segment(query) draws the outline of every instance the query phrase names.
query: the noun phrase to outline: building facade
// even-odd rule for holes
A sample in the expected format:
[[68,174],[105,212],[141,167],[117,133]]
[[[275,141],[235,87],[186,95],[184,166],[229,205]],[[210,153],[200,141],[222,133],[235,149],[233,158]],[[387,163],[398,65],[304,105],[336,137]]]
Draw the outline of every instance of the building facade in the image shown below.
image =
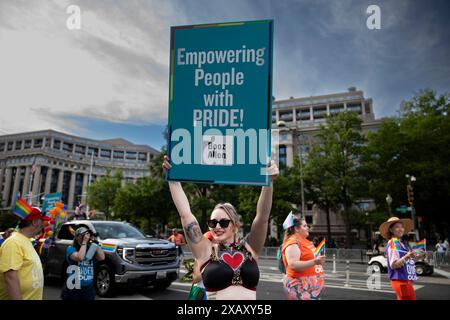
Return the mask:
[[123,139],[99,140],[88,139],[50,130],[40,131],[0,136],[0,184],[1,206],[3,211],[9,210],[13,205],[15,197],[19,193],[25,200],[30,201],[35,206],[42,205],[43,195],[60,191],[62,195],[62,201],[68,205],[69,210],[73,210],[79,203],[86,203],[86,199],[89,175],[92,181],[106,175],[108,168],[113,173],[120,169],[124,176],[122,183],[133,182],[149,174],[148,166],[151,159],[160,153],[156,150],[146,145],[136,145]]
[[[352,87],[345,92],[316,96],[297,98],[291,98],[287,100],[273,101],[272,118],[272,125],[273,129],[278,129],[278,141],[273,143],[278,144],[278,155],[280,164],[292,167],[295,154],[305,163],[308,159],[308,154],[312,145],[317,142],[316,135],[321,125],[325,124],[326,117],[340,112],[349,111],[355,112],[359,114],[362,120],[362,130],[364,134],[370,131],[376,131],[383,119],[376,119],[373,110],[373,100],[370,98],[365,98],[363,92]],[[312,234],[319,235],[325,235],[327,229],[325,212],[321,210],[313,202],[307,202],[304,213],[307,223],[312,226],[311,230]],[[333,236],[339,239],[345,236],[345,228],[341,214],[337,212],[330,214],[331,226]],[[372,200],[364,200],[363,206],[373,207]]]

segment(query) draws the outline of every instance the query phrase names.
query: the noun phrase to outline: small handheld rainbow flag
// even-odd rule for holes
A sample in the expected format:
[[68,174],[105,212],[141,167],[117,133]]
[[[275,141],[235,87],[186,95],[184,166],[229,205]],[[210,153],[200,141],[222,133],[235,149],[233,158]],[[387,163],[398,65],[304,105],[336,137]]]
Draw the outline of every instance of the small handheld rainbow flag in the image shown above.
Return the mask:
[[415,250],[422,250],[426,251],[426,239],[424,239],[412,245],[412,249]]
[[17,196],[16,199],[15,204],[13,209],[13,213],[22,219],[22,220],[25,219],[32,210],[33,208],[24,200],[19,196]]
[[112,252],[114,252],[116,250],[117,246],[115,244],[101,243],[100,247],[105,251]]
[[325,239],[323,239],[316,248],[314,252],[314,254],[316,257],[320,255],[321,253],[325,248]]

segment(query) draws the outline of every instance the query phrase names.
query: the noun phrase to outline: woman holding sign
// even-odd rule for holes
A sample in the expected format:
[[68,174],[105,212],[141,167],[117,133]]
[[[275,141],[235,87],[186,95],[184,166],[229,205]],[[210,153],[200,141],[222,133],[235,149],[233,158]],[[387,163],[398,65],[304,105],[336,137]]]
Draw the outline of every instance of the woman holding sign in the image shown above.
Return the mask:
[[[278,166],[272,161],[268,171],[271,177],[271,185],[267,187],[262,187],[256,210],[256,215],[252,224],[250,234],[243,239],[238,239],[237,235],[240,225],[239,219],[235,208],[229,203],[217,203],[207,223],[213,239],[213,242],[204,237],[196,218],[191,211],[188,199],[182,188],[181,183],[169,181],[169,185],[172,197],[179,213],[186,236],[187,242],[191,249],[194,257],[199,265],[202,278],[206,291],[208,300],[256,300],[256,290],[259,280],[258,256],[262,249],[266,238],[270,211],[271,211],[273,190],[272,186],[273,180],[278,174]],[[163,163],[163,169],[168,171],[171,167],[167,155]]]
[[286,274],[283,283],[288,300],[319,300],[324,284],[324,275],[322,266],[326,258],[322,254],[325,244],[324,239],[316,248],[312,242],[307,239],[309,235],[309,228],[304,218],[299,218],[295,216],[290,212],[283,225],[285,232],[283,244],[281,248],[281,255],[286,270]]
[[412,251],[408,243],[402,240],[403,236],[412,230],[412,219],[400,219],[396,217],[391,217],[379,227],[380,234],[386,239],[389,240],[387,246],[387,265],[389,278],[391,282],[391,285],[397,296],[397,300],[415,300],[416,296],[413,284],[417,279],[414,259],[419,259],[423,258],[423,254]]

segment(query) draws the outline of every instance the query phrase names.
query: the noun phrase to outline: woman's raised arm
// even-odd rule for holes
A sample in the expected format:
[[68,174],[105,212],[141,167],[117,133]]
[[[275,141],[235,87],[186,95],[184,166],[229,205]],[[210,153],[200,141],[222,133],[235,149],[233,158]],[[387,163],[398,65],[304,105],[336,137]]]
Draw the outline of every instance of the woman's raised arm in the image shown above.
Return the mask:
[[[187,242],[192,251],[194,258],[202,261],[208,259],[211,253],[211,243],[204,237],[197,220],[191,211],[189,202],[180,182],[175,182],[169,181],[169,188],[175,205],[180,216],[182,225],[185,232]],[[168,171],[171,167],[168,157],[164,156],[163,169]]]
[[272,204],[273,188],[272,184],[274,179],[278,176],[279,172],[276,162],[272,160],[269,168],[268,169],[268,173],[271,179],[270,186],[266,186],[262,187],[261,193],[258,201],[256,211],[256,215],[253,221],[249,237],[248,242],[252,249],[259,255],[264,245],[265,240],[267,235],[267,231]]

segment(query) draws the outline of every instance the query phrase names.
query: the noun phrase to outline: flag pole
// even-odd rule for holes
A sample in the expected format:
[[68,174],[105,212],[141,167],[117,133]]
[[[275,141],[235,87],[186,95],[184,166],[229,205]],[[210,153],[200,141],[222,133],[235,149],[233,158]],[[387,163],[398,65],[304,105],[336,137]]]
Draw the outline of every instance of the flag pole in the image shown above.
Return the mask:
[[[92,150],[91,155],[90,168],[88,180],[88,188],[87,192],[88,192],[91,182],[93,167],[93,159],[94,153]],[[88,216],[89,214],[89,207],[87,193],[86,195],[86,212]]]
[[34,178],[34,174],[35,170],[34,170],[36,163],[36,157],[34,157],[33,163],[31,168],[31,172],[29,180],[29,192],[28,194],[29,196],[28,202],[31,206],[32,204],[32,182]]

